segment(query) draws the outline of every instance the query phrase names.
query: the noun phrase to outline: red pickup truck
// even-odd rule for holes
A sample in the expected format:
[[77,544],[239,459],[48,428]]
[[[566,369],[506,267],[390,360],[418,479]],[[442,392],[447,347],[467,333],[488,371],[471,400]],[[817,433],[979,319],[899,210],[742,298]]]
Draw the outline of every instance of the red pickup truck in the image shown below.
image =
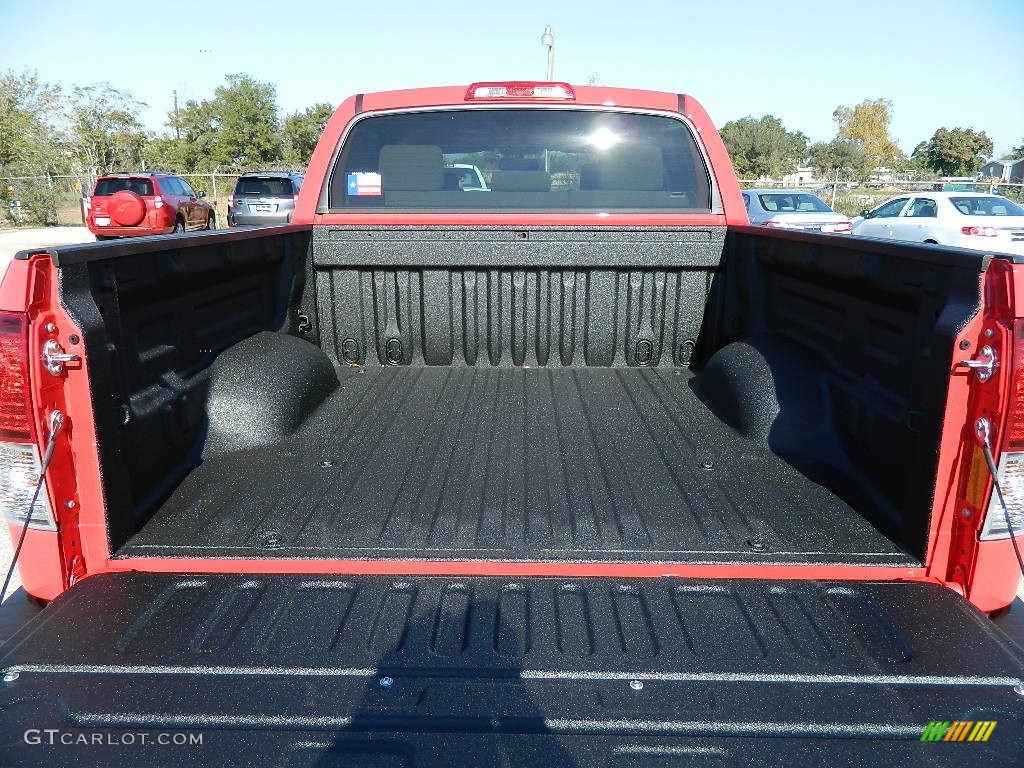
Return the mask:
[[[1019,577],[1013,534],[1024,532],[1024,265],[1014,256],[749,226],[725,148],[704,109],[688,95],[546,83],[480,83],[356,96],[339,105],[315,150],[291,226],[138,239],[19,253],[0,285],[0,501],[16,542],[26,591],[52,603],[1,649],[0,739],[6,764],[454,766],[1018,765],[1024,741],[1024,654],[985,617],[1011,603]],[[487,189],[446,184],[444,167],[478,167]]]

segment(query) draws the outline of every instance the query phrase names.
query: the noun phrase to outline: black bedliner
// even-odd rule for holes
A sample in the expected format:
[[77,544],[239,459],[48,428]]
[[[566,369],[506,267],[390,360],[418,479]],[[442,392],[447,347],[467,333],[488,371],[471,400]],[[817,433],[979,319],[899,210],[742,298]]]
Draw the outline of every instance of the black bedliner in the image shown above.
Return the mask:
[[191,472],[151,521],[118,552],[121,557],[405,558],[657,562],[846,563],[907,566],[915,562],[828,489],[806,478],[763,445],[740,437],[716,418],[692,391],[692,375],[684,369],[513,369],[378,367],[342,370],[341,386],[293,439],[258,449],[214,456]]
[[[4,765],[407,766],[577,766],[1018,765],[1024,743],[1022,696],[1013,689],[1024,675],[1024,653],[963,599],[944,588],[926,584],[652,579],[618,580],[142,574],[126,573],[93,576],[63,595],[6,644],[0,666],[8,681],[0,686],[0,751]],[[997,723],[985,743],[921,743],[922,732],[934,720]],[[25,730],[102,735],[110,744],[85,747],[25,743]],[[142,734],[202,734],[202,746],[141,745]],[[132,745],[121,746],[122,734],[136,734]]]

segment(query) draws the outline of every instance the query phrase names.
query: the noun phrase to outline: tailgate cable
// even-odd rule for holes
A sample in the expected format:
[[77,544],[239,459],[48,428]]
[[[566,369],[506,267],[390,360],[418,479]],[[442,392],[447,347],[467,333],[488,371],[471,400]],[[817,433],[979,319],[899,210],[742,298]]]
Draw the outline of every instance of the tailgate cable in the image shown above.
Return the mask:
[[999,483],[998,472],[990,446],[990,425],[988,419],[980,418],[976,423],[976,432],[982,447],[985,459],[993,480],[995,491],[1002,509],[1007,528],[1021,573],[1024,575],[1024,562],[1012,524],[1006,503]]
[[61,411],[53,411],[50,416],[50,430],[48,440],[42,460],[38,479],[22,529],[0,594],[0,601],[5,596],[16,566],[29,526],[36,503],[44,481],[45,474],[52,459],[57,436],[64,424],[65,418]]

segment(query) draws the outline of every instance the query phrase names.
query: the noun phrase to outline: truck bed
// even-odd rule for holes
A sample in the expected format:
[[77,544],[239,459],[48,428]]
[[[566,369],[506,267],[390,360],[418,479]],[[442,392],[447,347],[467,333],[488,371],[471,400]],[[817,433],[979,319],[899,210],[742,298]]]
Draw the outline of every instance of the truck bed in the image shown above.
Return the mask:
[[602,368],[556,369],[552,368],[365,367],[342,369],[339,387],[292,439],[261,448],[214,456],[192,471],[149,522],[118,551],[120,556],[367,558],[425,558],[550,561],[841,563],[906,566],[916,563],[836,495],[803,475],[761,444],[743,438],[716,418],[698,397],[688,369]]

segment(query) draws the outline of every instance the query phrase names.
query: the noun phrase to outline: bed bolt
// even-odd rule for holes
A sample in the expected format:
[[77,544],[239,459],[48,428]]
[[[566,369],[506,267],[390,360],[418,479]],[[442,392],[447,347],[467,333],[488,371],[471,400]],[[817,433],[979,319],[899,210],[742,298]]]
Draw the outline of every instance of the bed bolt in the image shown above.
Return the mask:
[[964,508],[961,513],[964,518],[969,518],[972,516],[972,512],[969,508]]
[[276,547],[282,542],[283,538],[282,534],[276,530],[269,530],[263,533],[263,545],[266,547]]
[[643,681],[639,680],[631,680],[629,684],[631,689],[635,691],[639,691],[643,689],[644,685]]
[[994,330],[990,328],[989,328],[984,331],[985,338],[991,338],[994,334]]
[[713,469],[713,462],[709,461],[704,461],[700,463],[700,468],[705,470],[709,470]]
[[7,670],[4,674],[2,679],[4,683],[11,683],[15,681],[20,677],[20,673],[16,671],[12,670]]
[[77,345],[80,341],[80,337],[76,334],[71,334],[68,338],[69,344],[73,345]]
[[959,344],[959,348],[962,350],[966,350],[971,346],[971,342],[969,340],[963,339]]
[[69,509],[74,509],[78,506],[74,500],[69,500],[65,502],[65,508]]
[[49,333],[53,333],[57,331],[57,326],[52,322],[48,322],[44,327],[45,331]]
[[320,466],[323,467],[330,467],[334,466],[334,461],[329,459],[325,459],[320,462]]
[[378,682],[380,686],[386,688],[391,687],[394,683],[394,678],[387,676],[385,676],[380,678]]

